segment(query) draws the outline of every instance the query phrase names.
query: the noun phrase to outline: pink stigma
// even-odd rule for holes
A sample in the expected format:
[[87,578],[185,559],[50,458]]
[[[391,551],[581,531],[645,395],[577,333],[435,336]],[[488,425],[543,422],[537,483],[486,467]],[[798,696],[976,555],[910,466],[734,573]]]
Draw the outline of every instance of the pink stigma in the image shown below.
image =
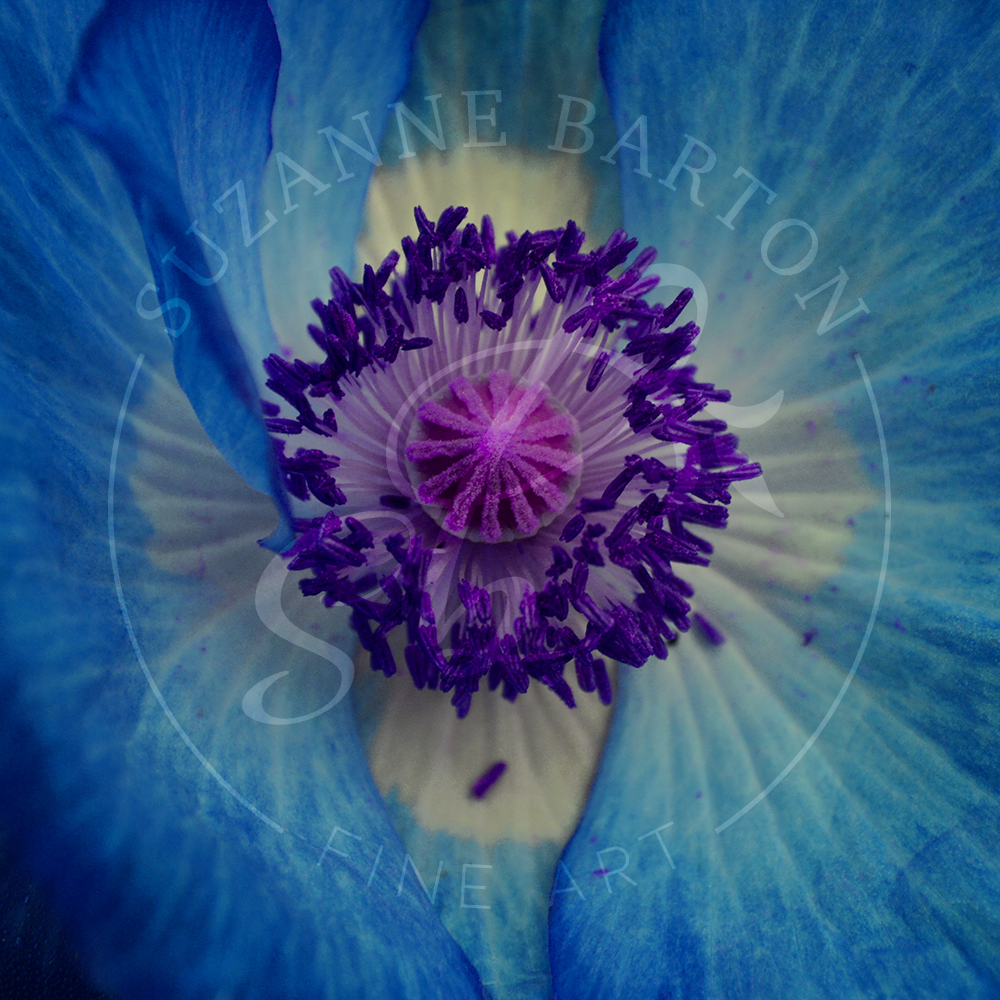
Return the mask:
[[509,372],[497,369],[475,383],[461,375],[436,399],[423,403],[417,412],[419,427],[406,449],[406,458],[412,463],[420,502],[435,520],[449,531],[475,541],[500,542],[533,535],[568,506],[579,483],[582,463],[577,421],[553,400],[545,383],[515,384]]

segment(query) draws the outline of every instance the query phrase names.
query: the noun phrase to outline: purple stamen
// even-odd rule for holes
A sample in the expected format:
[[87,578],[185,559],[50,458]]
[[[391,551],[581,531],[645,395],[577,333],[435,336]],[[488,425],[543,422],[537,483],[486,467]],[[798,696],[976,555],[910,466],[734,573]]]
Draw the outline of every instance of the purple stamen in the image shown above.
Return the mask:
[[471,787],[470,792],[471,797],[482,800],[490,790],[497,782],[503,774],[507,768],[507,764],[503,761],[497,761],[489,768],[475,781]]
[[[286,554],[291,570],[305,570],[301,591],[351,608],[351,623],[374,668],[390,675],[405,664],[416,687],[446,690],[461,718],[483,682],[513,701],[536,680],[573,708],[576,697],[564,674],[573,669],[580,689],[610,704],[613,693],[606,660],[639,667],[690,628],[692,587],[676,574],[686,564],[707,566],[713,547],[692,528],[724,528],[732,483],[759,475],[720,420],[703,417],[707,403],[728,401],[729,393],[695,380],[694,366],[678,363],[694,350],[695,323],[672,327],[692,296],[686,289],[667,307],[643,299],[656,282],[643,274],[656,255],[647,249],[626,264],[638,244],[619,230],[601,247],[583,253],[584,234],[571,220],[564,229],[511,234],[498,249],[490,217],[463,226],[466,209],[450,208],[435,221],[416,209],[417,236],[402,239],[405,273],[398,275],[399,254],[392,253],[353,284],[339,268],[331,271],[331,299],[312,303],[320,324],[308,328],[324,359],[314,364],[273,355],[266,359],[267,386],[276,397],[261,404],[288,490],[298,500],[327,508],[317,516],[296,518],[297,541]],[[506,767],[499,761],[473,785],[472,795],[483,796]],[[699,614],[691,616],[709,642],[725,641],[718,629]],[[405,628],[403,663],[396,663],[387,637]],[[285,449],[292,436],[304,447]]]

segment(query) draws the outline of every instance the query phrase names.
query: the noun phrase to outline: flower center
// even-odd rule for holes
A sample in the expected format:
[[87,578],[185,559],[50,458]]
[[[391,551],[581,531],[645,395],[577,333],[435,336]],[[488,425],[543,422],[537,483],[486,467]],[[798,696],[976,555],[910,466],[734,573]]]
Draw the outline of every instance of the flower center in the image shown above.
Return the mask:
[[[272,355],[266,359],[267,386],[284,401],[262,404],[288,491],[314,509],[294,522],[298,537],[288,554],[290,570],[313,572],[299,583],[303,593],[352,608],[351,623],[374,668],[391,677],[399,665],[387,639],[395,628],[406,627],[405,664],[416,686],[450,691],[459,718],[467,714],[475,692],[485,683],[513,701],[534,682],[546,685],[572,708],[576,698],[564,674],[572,663],[580,689],[610,703],[612,690],[604,658],[638,667],[690,627],[692,587],[677,573],[682,565],[707,566],[712,545],[691,529],[724,527],[731,483],[759,476],[721,420],[699,417],[710,401],[728,402],[730,393],[695,379],[695,367],[679,363],[692,352],[698,327],[676,322],[693,294],[686,289],[669,306],[644,301],[658,280],[643,274],[656,255],[648,248],[623,268],[638,243],[617,231],[602,247],[583,253],[584,233],[570,220],[563,229],[509,234],[506,245],[497,247],[491,218],[459,228],[467,209],[447,208],[435,223],[418,207],[414,213],[419,235],[402,241],[406,270],[398,276],[399,253],[393,252],[355,284],[334,267],[330,300],[312,302],[320,322],[308,331],[324,355],[318,363]],[[455,373],[433,396],[426,390],[436,374]],[[288,454],[285,439],[300,435],[304,445]]]
[[456,378],[435,398],[422,404],[417,413],[418,420],[405,452],[418,498],[429,515],[448,531],[473,541],[504,542],[532,536],[568,506],[579,484],[582,463],[579,429],[575,418],[553,399],[546,384],[516,382],[507,370],[495,370],[485,379]]

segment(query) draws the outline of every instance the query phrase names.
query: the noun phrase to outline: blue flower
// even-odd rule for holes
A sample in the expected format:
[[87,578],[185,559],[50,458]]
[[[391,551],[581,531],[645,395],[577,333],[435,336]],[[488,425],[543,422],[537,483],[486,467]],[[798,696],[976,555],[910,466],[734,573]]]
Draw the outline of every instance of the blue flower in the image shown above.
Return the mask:
[[[1000,990],[997,765],[996,465],[998,36],[995,13],[964,4],[937,10],[834,5],[676,10],[635,0],[555,10],[473,4],[423,11],[406,4],[302,5],[114,1],[4,13],[2,282],[4,474],[0,484],[3,603],[1,809],[17,853],[40,879],[100,985],[133,996],[992,997]],[[732,402],[713,402],[765,476],[742,483],[708,566],[690,566],[696,627],[640,668],[619,667],[614,705],[568,708],[536,685],[511,704],[480,692],[461,721],[444,695],[352,665],[353,638],[344,610],[298,594],[279,555],[297,524],[259,407],[266,356],[309,351],[310,299],[329,299],[328,269],[354,272],[357,242],[379,262],[411,225],[399,210],[467,203],[543,230],[574,216],[604,238],[619,224],[657,252],[665,302],[692,286],[699,375],[732,390]]]

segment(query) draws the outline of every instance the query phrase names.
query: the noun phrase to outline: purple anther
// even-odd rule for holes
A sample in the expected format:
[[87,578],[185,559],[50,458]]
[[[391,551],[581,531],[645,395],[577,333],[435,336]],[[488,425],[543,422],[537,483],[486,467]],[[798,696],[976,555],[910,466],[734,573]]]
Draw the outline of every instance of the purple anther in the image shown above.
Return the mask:
[[497,761],[486,770],[472,785],[470,791],[470,796],[476,799],[483,799],[490,790],[498,781],[508,767],[505,761]]
[[703,614],[696,612],[693,616],[702,633],[709,642],[714,645],[719,646],[725,643],[725,637]]

